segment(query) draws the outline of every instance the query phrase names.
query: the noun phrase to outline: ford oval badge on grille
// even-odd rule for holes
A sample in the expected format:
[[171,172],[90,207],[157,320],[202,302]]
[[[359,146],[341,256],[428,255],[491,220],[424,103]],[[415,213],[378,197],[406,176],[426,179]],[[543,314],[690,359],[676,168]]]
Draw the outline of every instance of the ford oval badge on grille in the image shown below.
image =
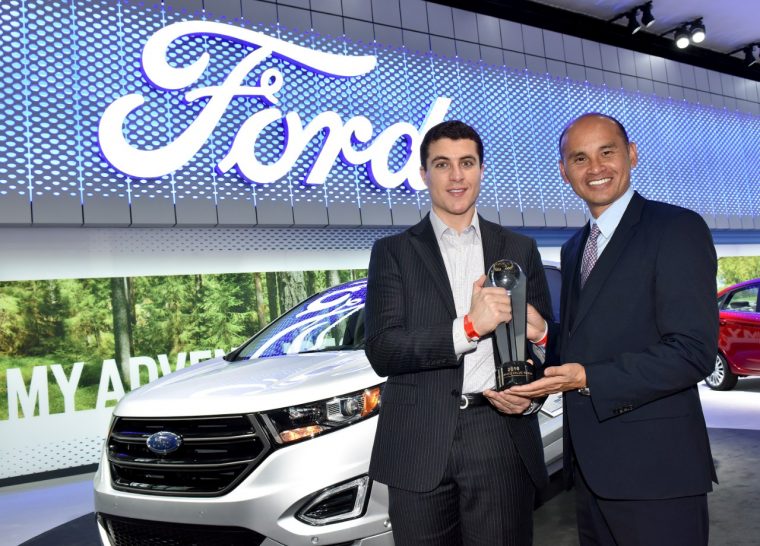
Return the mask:
[[182,437],[172,432],[166,431],[160,431],[149,436],[146,441],[146,444],[149,450],[160,455],[165,455],[176,451],[183,443]]

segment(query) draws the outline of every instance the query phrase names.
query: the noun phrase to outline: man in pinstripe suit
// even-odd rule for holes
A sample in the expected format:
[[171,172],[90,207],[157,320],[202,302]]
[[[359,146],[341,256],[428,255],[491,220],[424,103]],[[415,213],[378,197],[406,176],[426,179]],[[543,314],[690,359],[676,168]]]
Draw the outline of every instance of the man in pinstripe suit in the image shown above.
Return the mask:
[[[367,355],[376,373],[387,377],[370,465],[370,476],[389,487],[389,510],[396,545],[529,545],[532,541],[532,514],[535,493],[547,480],[536,410],[539,406],[527,398],[494,392],[494,342],[492,334],[497,324],[511,320],[511,300],[504,289],[484,287],[484,271],[497,259],[511,259],[519,264],[528,278],[528,300],[545,317],[551,316],[550,296],[535,241],[480,218],[475,207],[484,170],[482,141],[476,131],[460,121],[446,121],[430,129],[421,144],[421,175],[429,190],[433,211],[420,222],[403,233],[378,240],[371,251],[366,307]],[[541,340],[545,332],[529,327],[528,339]]]

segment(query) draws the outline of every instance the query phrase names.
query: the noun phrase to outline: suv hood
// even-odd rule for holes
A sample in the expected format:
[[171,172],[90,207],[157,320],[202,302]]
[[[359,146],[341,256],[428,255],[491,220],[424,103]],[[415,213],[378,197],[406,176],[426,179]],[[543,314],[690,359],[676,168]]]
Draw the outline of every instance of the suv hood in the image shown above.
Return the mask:
[[375,374],[362,350],[299,354],[229,362],[221,358],[212,359],[175,372],[127,394],[113,411],[116,416],[145,417],[168,416],[176,417],[233,414],[263,411],[316,401],[356,391],[382,383],[384,379]]

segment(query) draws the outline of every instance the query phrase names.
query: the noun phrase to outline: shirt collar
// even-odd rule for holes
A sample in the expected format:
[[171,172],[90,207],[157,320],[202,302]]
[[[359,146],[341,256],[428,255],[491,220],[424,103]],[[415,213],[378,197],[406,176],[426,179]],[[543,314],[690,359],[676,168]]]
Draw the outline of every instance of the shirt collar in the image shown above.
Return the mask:
[[596,219],[592,217],[590,221],[593,227],[593,223],[597,224],[602,235],[607,239],[611,237],[622,218],[633,196],[634,192],[633,188],[629,186],[626,192],[615,201]]
[[[436,214],[431,207],[430,214],[430,220],[437,240],[441,242],[445,232],[450,231],[453,235],[457,235],[456,230],[450,227]],[[480,237],[480,228],[478,215],[476,210],[473,216],[469,227],[464,230],[466,231],[470,227],[474,228],[475,233],[479,240]]]

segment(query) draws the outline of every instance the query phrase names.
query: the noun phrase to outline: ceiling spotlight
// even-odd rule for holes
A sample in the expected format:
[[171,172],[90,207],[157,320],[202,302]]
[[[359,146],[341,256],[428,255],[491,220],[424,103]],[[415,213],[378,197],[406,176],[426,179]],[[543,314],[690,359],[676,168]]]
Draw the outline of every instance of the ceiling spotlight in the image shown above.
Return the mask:
[[746,53],[747,57],[748,67],[760,64],[760,44],[756,43],[750,47],[750,51]]
[[676,46],[680,49],[683,49],[689,46],[690,41],[689,34],[685,26],[682,26],[676,29],[674,38]]
[[755,65],[760,65],[760,43],[755,42],[747,45],[742,48],[737,49],[728,53],[728,55],[732,55],[736,53],[740,52],[744,53],[744,61],[747,67],[751,67]]
[[705,32],[705,27],[702,21],[702,18],[699,18],[690,24],[690,38],[692,43],[700,43],[704,41],[706,35]]
[[637,20],[637,14],[635,10],[627,15],[628,19],[627,30],[632,34],[634,34],[640,30],[641,28]]
[[[634,34],[641,30],[650,26],[655,20],[655,19],[652,13],[652,6],[653,2],[650,1],[630,9],[613,17],[609,22],[613,22],[623,18],[623,17],[627,17],[628,21],[626,28],[632,34]],[[641,18],[639,23],[639,14],[641,14]]]
[[642,13],[641,20],[641,27],[648,28],[655,22],[655,18],[652,13],[652,3],[651,1],[639,7]]
[[659,36],[663,36],[674,33],[674,39],[676,46],[680,49],[684,49],[691,43],[699,43],[703,42],[706,36],[705,26],[702,17],[682,23],[676,27],[664,32]]

